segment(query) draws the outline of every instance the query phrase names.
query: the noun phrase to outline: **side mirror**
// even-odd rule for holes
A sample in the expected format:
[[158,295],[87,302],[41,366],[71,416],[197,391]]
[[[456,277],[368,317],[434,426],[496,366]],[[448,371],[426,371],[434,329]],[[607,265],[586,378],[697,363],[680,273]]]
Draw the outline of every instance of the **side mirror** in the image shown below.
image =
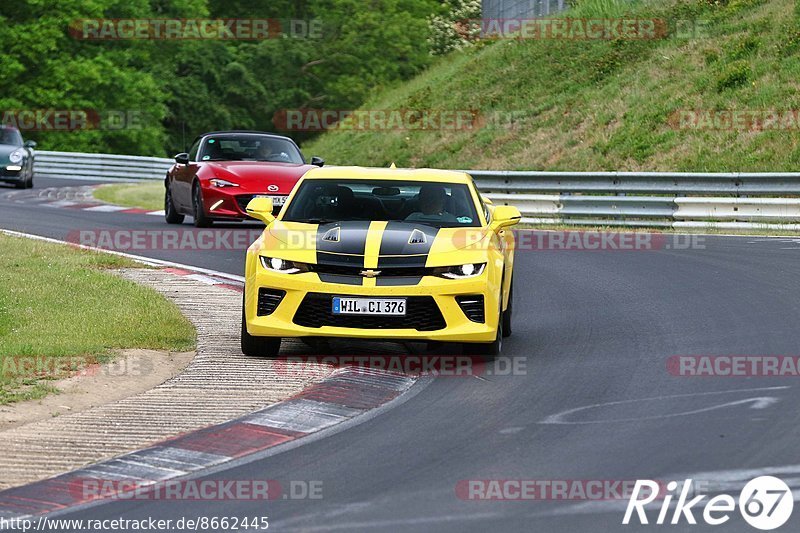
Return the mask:
[[493,210],[491,225],[495,231],[508,227],[514,226],[520,222],[522,217],[519,209],[513,206],[498,206]]
[[314,165],[319,167],[323,167],[325,163],[324,159],[315,156],[311,158],[311,165]]
[[38,144],[34,141],[32,140],[28,140],[26,141],[25,141],[23,146],[31,149],[35,148],[37,145]]
[[247,214],[252,217],[262,221],[268,225],[275,220],[273,213],[273,203],[272,198],[260,197],[262,198],[256,197],[251,200],[246,207]]
[[188,153],[178,153],[174,158],[177,164],[188,165],[189,163],[189,157]]

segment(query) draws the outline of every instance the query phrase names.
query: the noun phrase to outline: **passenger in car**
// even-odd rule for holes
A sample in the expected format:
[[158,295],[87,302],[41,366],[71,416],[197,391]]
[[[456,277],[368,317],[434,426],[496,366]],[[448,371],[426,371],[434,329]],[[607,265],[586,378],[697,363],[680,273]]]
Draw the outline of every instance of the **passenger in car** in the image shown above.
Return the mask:
[[410,214],[405,220],[412,222],[457,222],[457,217],[446,210],[446,206],[448,199],[447,192],[443,186],[427,184],[420,188],[419,197],[419,211]]

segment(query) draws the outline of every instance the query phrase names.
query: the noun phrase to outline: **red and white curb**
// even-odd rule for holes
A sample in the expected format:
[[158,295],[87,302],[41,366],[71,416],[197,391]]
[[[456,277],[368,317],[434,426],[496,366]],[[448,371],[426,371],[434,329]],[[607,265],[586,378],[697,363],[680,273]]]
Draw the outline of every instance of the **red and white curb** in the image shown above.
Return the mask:
[[[358,367],[344,367],[336,370],[326,379],[307,388],[292,398],[228,422],[184,434],[139,451],[124,455],[48,479],[0,492],[0,519],[22,518],[65,510],[103,499],[83,491],[86,480],[113,481],[115,487],[134,487],[137,492],[151,486],[155,489],[161,483],[191,475],[290,443],[366,415],[398,399],[419,381],[419,377]],[[242,292],[244,278],[221,272],[64,242],[44,237],[0,229],[1,234],[73,246],[84,249],[126,257],[144,264],[161,267],[173,274]],[[103,493],[102,498],[118,497],[126,493],[122,490],[117,493]]]
[[46,207],[75,209],[90,212],[129,214],[141,214],[155,216],[165,216],[164,210],[159,210],[153,211],[137,208],[131,208],[109,204],[79,203],[68,201],[58,201],[56,202],[46,202],[38,205]]
[[15,202],[20,203],[33,204],[43,207],[80,210],[89,212],[131,214],[140,214],[156,216],[164,216],[164,210],[150,210],[138,208],[132,208],[105,203],[94,198],[93,191],[102,185],[89,185],[87,186],[52,188],[35,191],[25,191],[14,193],[8,196]]
[[[390,402],[411,388],[417,379],[408,376],[359,368],[347,367],[337,370],[327,379],[306,389],[295,397],[232,421],[185,434],[165,441],[154,446],[32,484],[0,492],[0,519],[23,518],[65,510],[109,498],[124,498],[128,492],[122,487],[130,487],[138,493],[151,487],[155,490],[160,484],[250,456],[289,443],[351,420]],[[99,496],[85,490],[85,483],[96,479],[101,484],[112,481],[118,492],[105,491]]]

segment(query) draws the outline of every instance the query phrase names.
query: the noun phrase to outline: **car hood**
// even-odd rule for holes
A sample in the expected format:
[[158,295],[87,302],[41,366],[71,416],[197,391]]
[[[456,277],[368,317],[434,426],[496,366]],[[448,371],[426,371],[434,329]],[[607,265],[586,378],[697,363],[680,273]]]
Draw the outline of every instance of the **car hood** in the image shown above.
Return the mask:
[[[264,233],[257,246],[265,256],[272,253],[282,258],[301,262],[342,266],[360,266],[376,264],[380,268],[433,267],[472,261],[473,259],[460,261],[470,253],[485,254],[491,232],[485,228],[438,228],[423,224],[410,222],[385,222],[353,221],[322,224],[310,224],[291,222],[275,221]],[[453,255],[458,255],[460,259],[454,259]]]
[[[242,192],[263,192],[267,191],[271,193],[288,195],[299,179],[309,170],[317,167],[306,164],[298,164],[244,161],[237,162],[208,162],[207,164],[216,178],[227,180],[239,184]],[[272,190],[268,189],[271,185],[276,186]]]

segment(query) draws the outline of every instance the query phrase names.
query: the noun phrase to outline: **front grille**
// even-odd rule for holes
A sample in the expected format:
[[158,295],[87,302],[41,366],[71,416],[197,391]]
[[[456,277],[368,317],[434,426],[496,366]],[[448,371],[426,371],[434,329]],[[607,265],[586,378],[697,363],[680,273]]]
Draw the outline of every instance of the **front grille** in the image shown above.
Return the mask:
[[241,195],[243,196],[238,196],[237,195],[236,200],[240,209],[244,212],[246,212],[246,208],[249,203],[252,199],[254,195]]
[[282,300],[286,293],[285,291],[265,288],[259,288],[258,297],[257,316],[267,316],[273,313]]
[[[242,212],[246,212],[246,208],[249,203],[254,197],[256,195],[240,195],[235,197],[238,205]],[[273,206],[273,213],[276,217],[280,211],[282,206]]]
[[470,321],[481,323],[485,323],[484,296],[482,295],[471,295],[467,296],[459,296],[455,298],[464,313]]
[[336,315],[332,314],[332,294],[309,293],[298,308],[293,320],[295,324],[306,327],[317,328],[324,326],[370,329],[414,329],[418,331],[434,331],[446,328],[446,323],[433,297],[429,296],[421,296],[407,297],[407,312],[405,316]]
[[[376,268],[372,269],[380,272],[379,278],[390,277],[419,277],[431,275],[431,269],[416,267],[394,267],[390,268]],[[311,270],[318,273],[348,276],[361,276],[361,272],[367,269],[362,266],[349,266],[322,264],[309,265]]]

